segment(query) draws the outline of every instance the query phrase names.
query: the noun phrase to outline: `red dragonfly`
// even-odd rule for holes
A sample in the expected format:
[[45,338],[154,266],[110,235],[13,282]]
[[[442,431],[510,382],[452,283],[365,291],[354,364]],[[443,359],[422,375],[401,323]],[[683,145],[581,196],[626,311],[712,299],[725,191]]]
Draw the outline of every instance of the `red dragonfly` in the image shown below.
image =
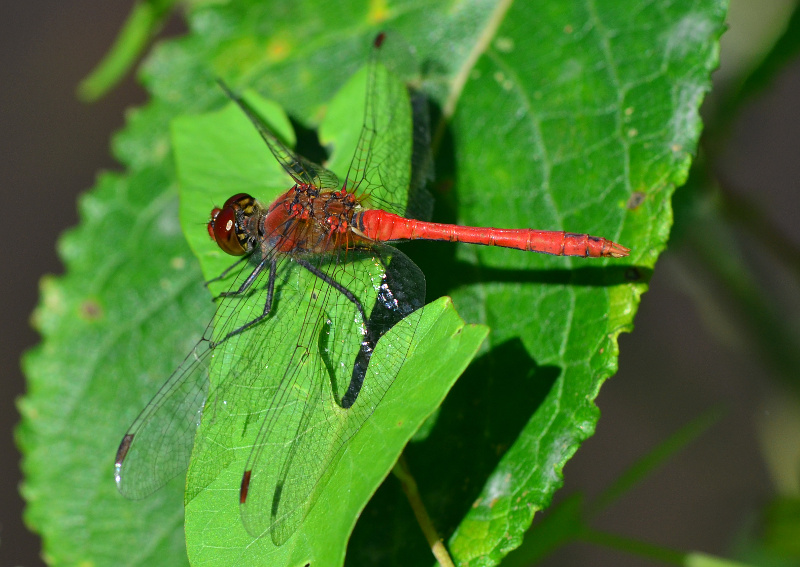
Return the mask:
[[[384,242],[419,239],[471,243],[559,255],[620,258],[628,255],[629,249],[604,238],[571,232],[467,227],[427,222],[405,217],[410,173],[391,159],[395,146],[402,145],[402,137],[383,133],[399,108],[410,106],[404,87],[379,62],[384,33],[375,38],[368,68],[364,123],[344,184],[332,172],[291,152],[247,103],[220,82],[223,89],[252,122],[277,161],[293,179],[295,185],[267,206],[248,194],[236,194],[212,212],[207,231],[223,251],[242,258],[216,279],[230,283],[229,291],[219,295],[217,313],[197,345],[133,423],[120,444],[116,458],[116,482],[122,494],[133,499],[147,496],[186,468],[194,443],[217,450],[200,463],[193,462],[187,485],[187,502],[211,483],[241,447],[221,434],[204,432],[199,420],[231,420],[244,430],[258,426],[242,476],[239,493],[242,522],[249,533],[257,538],[268,533],[277,546],[285,542],[303,521],[321,493],[347,442],[371,415],[398,374],[415,335],[418,309],[424,304],[425,278],[412,260]],[[216,376],[210,389],[209,374]]]

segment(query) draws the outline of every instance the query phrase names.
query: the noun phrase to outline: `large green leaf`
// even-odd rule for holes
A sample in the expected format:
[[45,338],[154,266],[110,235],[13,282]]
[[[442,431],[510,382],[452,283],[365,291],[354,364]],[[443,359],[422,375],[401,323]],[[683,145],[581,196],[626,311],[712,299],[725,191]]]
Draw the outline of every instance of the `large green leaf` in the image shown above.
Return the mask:
[[[449,394],[425,440],[410,447],[409,461],[436,523],[459,564],[491,565],[519,543],[535,512],[546,506],[561,482],[561,468],[592,430],[599,416],[593,402],[602,382],[616,370],[616,334],[629,328],[649,271],[667,240],[671,220],[670,195],[684,181],[701,126],[697,111],[715,65],[725,1],[497,3],[275,3],[243,0],[220,5],[205,2],[189,9],[190,35],[160,45],[141,73],[153,99],[133,114],[113,147],[127,173],[102,175],[95,190],[81,200],[81,225],[63,238],[60,247],[68,275],[46,280],[36,320],[45,342],[25,358],[30,393],[19,403],[25,419],[17,434],[25,455],[27,521],[43,534],[46,553],[54,563],[177,565],[184,560],[180,480],[143,502],[127,502],[116,493],[112,479],[114,450],[125,428],[188,351],[214,309],[177,224],[176,182],[168,126],[176,116],[206,111],[220,104],[215,75],[277,100],[294,118],[311,127],[318,123],[331,96],[364,61],[369,40],[380,27],[396,29],[416,51],[428,78],[424,88],[445,119],[437,155],[436,220],[485,225],[563,229],[607,236],[633,248],[630,260],[602,261],[555,258],[504,250],[425,243],[404,248],[427,274],[429,299],[450,293],[465,320],[489,325],[493,332],[483,352]],[[348,562],[410,565],[430,562],[429,554],[393,484],[388,482],[363,513],[348,547]],[[197,230],[203,233],[209,203],[198,207]]]

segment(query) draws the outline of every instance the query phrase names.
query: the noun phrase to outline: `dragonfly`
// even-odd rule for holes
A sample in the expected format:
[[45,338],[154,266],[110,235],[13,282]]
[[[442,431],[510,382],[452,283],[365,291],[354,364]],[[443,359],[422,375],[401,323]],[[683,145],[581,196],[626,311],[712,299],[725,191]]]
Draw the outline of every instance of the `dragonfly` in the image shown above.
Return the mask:
[[[236,442],[202,434],[204,420],[232,420],[244,430],[256,429],[238,489],[239,504],[243,526],[254,538],[269,535],[277,546],[287,541],[302,523],[324,489],[348,442],[371,416],[397,376],[411,348],[425,294],[425,278],[414,262],[389,243],[410,240],[435,240],[486,245],[565,256],[620,258],[629,255],[629,249],[606,238],[564,231],[470,227],[415,219],[408,201],[409,186],[423,185],[427,176],[409,173],[409,163],[425,170],[418,142],[403,165],[393,159],[404,139],[415,138],[412,131],[389,135],[387,126],[409,99],[404,87],[381,62],[386,35],[381,33],[374,39],[368,65],[363,123],[344,182],[333,172],[296,154],[286,146],[247,101],[219,80],[220,87],[252,123],[273,156],[292,179],[292,186],[268,205],[243,192],[232,196],[220,207],[213,208],[206,230],[221,250],[239,259],[216,279],[227,284],[229,290],[217,295],[217,312],[200,340],[125,433],[115,458],[115,480],[121,494],[134,500],[150,495],[187,468],[195,444],[230,446]],[[208,486],[226,463],[215,457],[192,467],[200,471],[187,486],[187,501]]]

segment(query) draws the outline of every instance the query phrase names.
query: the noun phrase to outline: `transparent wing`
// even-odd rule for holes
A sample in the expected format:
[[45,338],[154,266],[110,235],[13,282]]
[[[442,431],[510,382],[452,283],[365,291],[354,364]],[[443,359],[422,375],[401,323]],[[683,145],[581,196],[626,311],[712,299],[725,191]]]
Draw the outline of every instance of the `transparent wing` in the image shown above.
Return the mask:
[[[256,537],[269,533],[278,545],[289,538],[314,505],[345,445],[371,414],[393,382],[407,354],[416,328],[416,318],[406,317],[424,304],[424,276],[406,256],[389,246],[371,245],[369,249],[334,251],[324,256],[281,256],[276,263],[270,312],[262,321],[240,333],[230,334],[263,313],[270,293],[270,272],[264,269],[245,293],[222,298],[214,321],[210,366],[211,386],[187,479],[187,502],[208,486],[235,460],[246,461],[240,500],[243,525]],[[231,277],[231,289],[237,289],[253,271],[252,263]],[[378,342],[393,327],[389,340]]]
[[[317,500],[345,446],[372,413],[393,382],[407,354],[416,329],[416,318],[407,316],[424,304],[425,282],[420,270],[400,252],[385,245],[371,244],[359,249],[335,249],[327,254],[253,258],[225,275],[234,291],[250,280],[247,289],[220,298],[215,317],[202,339],[133,424],[117,452],[117,482],[122,493],[135,499],[151,493],[186,468],[194,441],[194,455],[187,478],[187,502],[202,491],[234,460],[246,461],[240,496],[242,520],[247,530],[256,537],[269,533],[275,543],[282,543],[295,531]],[[401,128],[383,128],[397,122],[396,107],[409,107],[404,88],[379,64],[377,46],[371,59],[364,125],[348,177],[348,189],[357,190],[368,204],[403,213],[411,173],[408,163],[393,165],[395,151],[407,156],[410,143],[405,118]],[[292,153],[246,104],[221,83],[223,89],[249,117],[276,158],[296,181],[329,190],[339,187],[335,174]],[[294,242],[304,242],[303,235],[289,233],[300,229],[288,227],[284,236]],[[248,280],[254,269],[253,260],[271,266]],[[257,325],[246,325],[262,316]]]
[[[354,155],[348,170],[344,187],[362,197],[362,202],[368,206],[415,218],[428,219],[432,208],[432,201],[425,190],[425,186],[432,176],[427,98],[416,92],[409,101],[409,90],[395,72],[402,74],[404,79],[417,75],[415,59],[408,46],[397,37],[384,38],[384,34],[380,34],[374,43],[368,67],[363,123]],[[392,70],[386,69],[385,62]]]
[[[407,355],[416,327],[416,318],[406,317],[424,303],[424,277],[414,263],[400,252],[388,246],[377,246],[368,250],[350,250],[335,262],[318,258],[307,258],[300,277],[309,282],[302,299],[306,305],[299,334],[287,341],[289,360],[279,380],[267,389],[261,426],[245,468],[241,498],[241,512],[245,527],[254,537],[268,533],[278,546],[291,536],[316,502],[347,442],[371,415],[393,382]],[[297,318],[296,311],[290,307],[280,315]],[[392,332],[378,347],[378,342],[391,328]]]
[[[390,246],[371,244],[369,248],[344,250],[324,256],[278,257],[273,269],[262,269],[246,290],[219,298],[217,313],[198,344],[142,412],[124,438],[117,457],[117,480],[120,491],[129,498],[143,498],[185,470],[195,445],[187,480],[187,503],[214,481],[235,458],[246,462],[240,511],[246,529],[256,537],[269,533],[276,543],[282,543],[293,533],[313,507],[345,445],[370,416],[391,385],[407,355],[416,327],[416,318],[407,316],[424,304],[425,278],[413,262]],[[229,273],[230,290],[238,290],[255,269],[255,257]],[[260,323],[236,332],[265,312],[266,305],[272,309]],[[268,256],[262,264],[270,266],[272,258]],[[294,231],[288,238],[303,238]]]
[[218,79],[218,83],[229,98],[236,103],[251,121],[277,160],[288,174],[298,183],[315,186],[324,190],[336,190],[339,186],[339,181],[336,175],[322,166],[314,163],[296,154],[284,145],[258,115],[247,103],[229,89],[225,83]]
[[115,468],[115,476],[118,488],[124,496],[134,499],[144,498],[154,492],[187,468],[209,386],[208,364],[211,350],[208,338],[212,332],[210,324],[204,336],[139,415],[125,435],[117,453]]

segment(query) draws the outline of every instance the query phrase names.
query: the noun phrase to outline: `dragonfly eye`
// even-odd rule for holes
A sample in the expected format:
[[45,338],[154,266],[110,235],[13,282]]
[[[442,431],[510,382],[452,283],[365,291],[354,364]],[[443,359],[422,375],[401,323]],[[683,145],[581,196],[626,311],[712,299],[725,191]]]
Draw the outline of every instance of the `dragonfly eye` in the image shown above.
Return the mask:
[[238,229],[236,219],[236,205],[230,204],[230,199],[225,205],[223,209],[215,208],[212,211],[210,220],[208,224],[208,230],[209,234],[223,251],[231,255],[238,256],[244,255],[246,251],[239,239]]
[[225,204],[223,205],[223,209],[229,208],[240,209],[249,215],[252,211],[255,200],[252,196],[246,193],[240,193],[234,195],[226,200]]
[[207,224],[207,228],[209,235],[212,239],[216,241],[216,238],[214,232],[214,223],[221,211],[221,208],[216,207],[212,209],[209,222]]

